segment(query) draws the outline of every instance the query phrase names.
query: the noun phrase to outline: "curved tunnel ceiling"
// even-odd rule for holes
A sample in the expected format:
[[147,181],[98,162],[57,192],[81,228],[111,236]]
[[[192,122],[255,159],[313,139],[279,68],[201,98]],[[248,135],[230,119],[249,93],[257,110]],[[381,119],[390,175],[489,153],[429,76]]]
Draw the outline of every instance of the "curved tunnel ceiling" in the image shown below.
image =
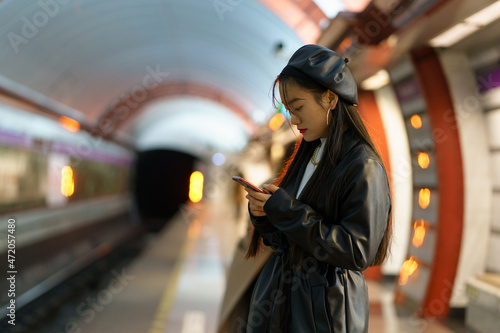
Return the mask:
[[[134,135],[137,149],[141,151],[162,148],[184,150],[188,150],[195,156],[210,156],[220,151],[232,153],[239,151],[244,147],[249,136],[249,132],[245,129],[245,125],[237,115],[213,101],[200,98],[186,97],[180,97],[174,99],[158,100],[145,107],[140,117],[134,124]],[[187,133],[186,128],[190,129]]]
[[[268,118],[271,114],[270,89],[274,77],[285,64],[290,54],[303,43],[289,22],[285,22],[272,12],[266,1],[221,1],[233,7],[221,10],[216,8],[217,1],[185,0],[144,0],[140,1],[120,0],[45,0],[34,2],[27,0],[0,1],[0,64],[0,75],[84,113],[88,123],[96,124],[112,106],[130,97],[131,92],[146,91],[157,85],[172,85],[181,84],[207,86],[234,96],[249,119],[256,120],[255,114],[265,113]],[[278,42],[284,46],[280,53],[275,51]],[[227,108],[221,105],[221,112],[227,112]],[[316,24],[321,16],[316,15]]]

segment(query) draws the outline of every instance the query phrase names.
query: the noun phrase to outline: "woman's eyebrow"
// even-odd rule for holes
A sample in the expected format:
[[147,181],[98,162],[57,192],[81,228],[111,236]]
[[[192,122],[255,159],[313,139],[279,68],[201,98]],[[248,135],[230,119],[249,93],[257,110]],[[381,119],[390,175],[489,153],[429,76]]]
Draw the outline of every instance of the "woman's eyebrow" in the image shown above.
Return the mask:
[[293,98],[292,100],[288,102],[288,104],[292,104],[297,101],[300,100],[305,100],[302,98]]

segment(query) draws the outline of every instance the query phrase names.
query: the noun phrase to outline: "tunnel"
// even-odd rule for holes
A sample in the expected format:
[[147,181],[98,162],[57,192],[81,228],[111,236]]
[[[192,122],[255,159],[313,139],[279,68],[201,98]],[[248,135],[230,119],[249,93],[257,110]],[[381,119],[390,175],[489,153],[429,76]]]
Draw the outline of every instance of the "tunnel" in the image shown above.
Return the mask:
[[153,231],[159,231],[163,226],[178,210],[180,206],[189,200],[189,182],[191,174],[195,171],[193,168],[196,159],[192,156],[180,152],[164,150],[149,150],[138,154],[136,163],[134,168],[135,174],[132,185],[137,204],[137,209],[143,223]]

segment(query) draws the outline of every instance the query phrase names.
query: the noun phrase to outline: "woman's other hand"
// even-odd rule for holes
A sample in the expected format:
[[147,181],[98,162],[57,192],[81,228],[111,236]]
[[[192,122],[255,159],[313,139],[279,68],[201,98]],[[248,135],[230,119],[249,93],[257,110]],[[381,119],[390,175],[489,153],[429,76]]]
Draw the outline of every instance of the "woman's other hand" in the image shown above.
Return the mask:
[[246,198],[249,200],[249,205],[250,213],[254,216],[258,217],[262,216],[266,216],[263,207],[267,201],[275,191],[280,188],[276,186],[271,184],[263,184],[263,188],[272,194],[265,194],[255,191],[250,188],[246,187],[245,189],[247,192]]

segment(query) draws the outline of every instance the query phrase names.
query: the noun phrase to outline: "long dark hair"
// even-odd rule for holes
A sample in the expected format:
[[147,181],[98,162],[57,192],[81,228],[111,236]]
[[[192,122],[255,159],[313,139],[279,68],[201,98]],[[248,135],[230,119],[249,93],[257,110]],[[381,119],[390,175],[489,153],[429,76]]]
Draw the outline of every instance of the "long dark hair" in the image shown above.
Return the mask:
[[[324,188],[324,181],[330,173],[333,167],[337,165],[343,143],[342,136],[344,131],[349,130],[360,140],[369,146],[381,160],[377,151],[356,108],[339,98],[335,108],[331,113],[331,120],[324,150],[327,154],[320,161],[315,171],[301,193],[300,200],[315,209],[322,196],[323,191],[317,189]],[[298,174],[302,161],[309,158],[318,144],[319,140],[308,142],[299,137],[296,142],[294,151],[284,165],[277,178],[272,182],[276,185],[282,187],[288,185]],[[276,94],[276,88],[279,83],[284,94],[282,104],[287,105],[286,87],[290,84],[295,84],[313,93],[318,104],[326,108],[321,98],[328,89],[312,80],[304,80],[284,75],[279,75],[274,82],[272,90],[273,102],[275,106],[278,101]],[[372,265],[380,265],[387,259],[392,236],[392,218],[390,213],[386,229]],[[262,238],[254,228],[246,256],[248,258],[256,256],[262,243]],[[297,264],[301,262],[305,254],[303,249],[293,242],[290,246],[289,259]],[[325,205],[325,216],[333,215],[330,205]]]

